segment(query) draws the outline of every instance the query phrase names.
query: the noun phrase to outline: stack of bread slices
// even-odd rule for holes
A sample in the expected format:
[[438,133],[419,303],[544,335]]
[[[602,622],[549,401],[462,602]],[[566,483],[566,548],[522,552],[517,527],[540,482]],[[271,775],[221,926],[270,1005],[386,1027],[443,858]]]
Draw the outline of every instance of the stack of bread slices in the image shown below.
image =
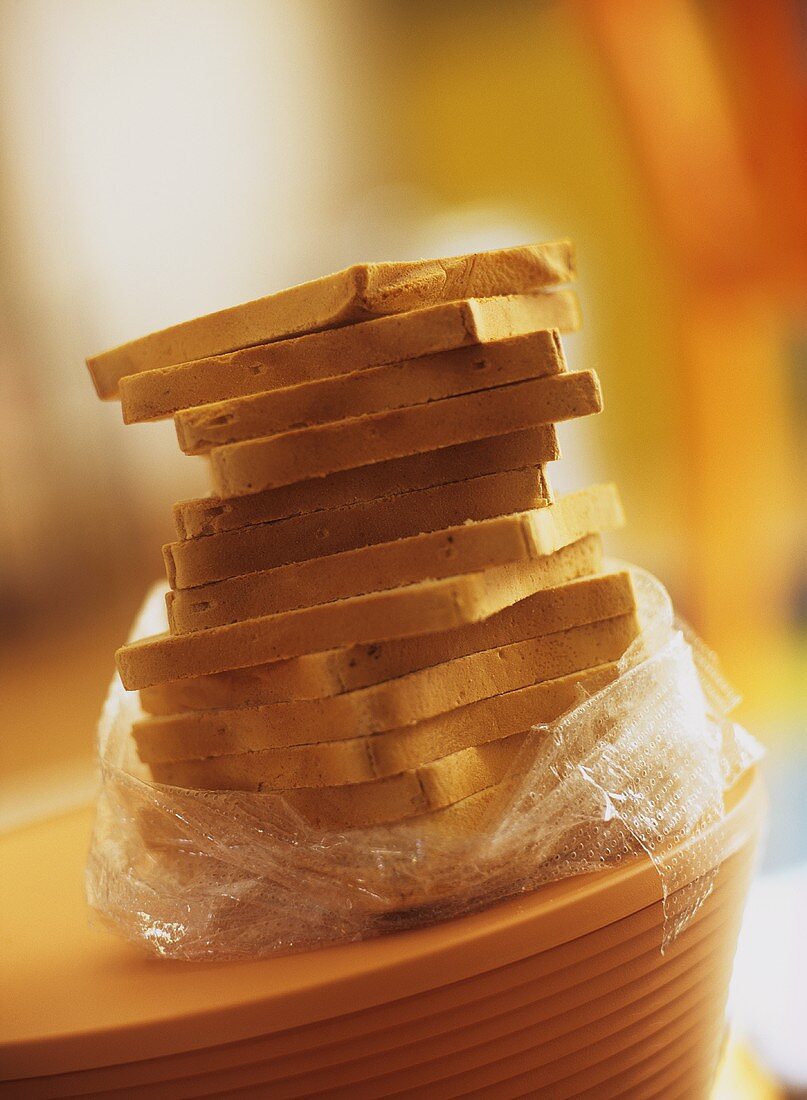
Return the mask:
[[615,487],[597,485],[554,499],[547,466],[560,457],[555,424],[601,410],[597,376],[568,370],[558,334],[579,326],[571,246],[563,241],[438,260],[356,266],[343,272],[152,334],[87,361],[101,398],[120,398],[126,423],[173,416],[182,451],[209,457],[213,494],[174,505],[178,540],[166,546],[168,632],[123,646],[116,658],[125,688],[140,691],[143,714],[133,731],[140,757],[158,782],[189,788],[276,791],[315,828],[339,830],[399,822],[460,824],[496,792],[532,727],[549,722],[615,676],[617,662],[639,631],[631,579],[626,572],[603,572],[601,535],[623,522]]

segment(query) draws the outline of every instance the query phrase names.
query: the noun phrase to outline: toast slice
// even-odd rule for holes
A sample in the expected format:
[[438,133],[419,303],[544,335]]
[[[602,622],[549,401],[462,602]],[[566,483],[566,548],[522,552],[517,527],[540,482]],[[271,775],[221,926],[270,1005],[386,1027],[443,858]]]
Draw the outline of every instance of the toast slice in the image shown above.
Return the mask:
[[[325,829],[342,829],[391,823],[446,807],[502,781],[511,770],[527,738],[526,733],[467,748],[411,771],[368,782],[343,786],[277,790],[287,804],[313,827]],[[263,785],[254,785],[247,789],[266,790]]]
[[608,662],[550,680],[537,681],[522,688],[485,698],[406,727],[384,732],[364,739],[373,775],[379,777],[404,771],[470,746],[483,744],[551,723],[578,704],[587,695],[593,695],[615,679],[618,673],[618,663]]
[[[275,791],[313,827],[336,829],[388,824],[450,806],[499,783],[517,766],[520,752],[526,746],[530,735],[526,732],[489,740],[457,750],[414,769],[359,783],[309,788],[277,788],[272,778],[261,779],[257,773],[263,769],[253,760],[250,774],[229,780],[221,773],[214,779],[185,772],[186,768],[198,768],[205,760],[152,766],[155,780],[176,785],[195,785],[204,790],[228,790]],[[592,694],[602,689],[618,674],[615,664],[570,677],[570,691],[563,710],[573,707],[584,692]],[[536,697],[544,685],[538,684],[525,691],[533,695],[519,702],[529,725],[542,723]],[[508,696],[500,695],[497,700],[510,702]],[[273,772],[273,766],[267,762],[266,772]]]
[[263,705],[292,699],[320,698],[355,690],[481,650],[501,646],[632,612],[636,604],[630,575],[625,572],[595,575],[602,566],[601,539],[593,534],[535,563],[535,569],[546,566],[545,585],[529,596],[484,621],[444,632],[312,654],[296,659],[224,672],[204,677],[160,683],[141,691],[141,705],[148,714],[165,715],[188,711]]
[[[175,528],[180,539],[198,538],[244,527],[324,510],[359,504],[405,493],[541,464],[557,457],[557,447],[548,451],[546,430],[539,428],[481,440],[346,471],[249,496],[227,499],[211,496],[177,502],[173,508]],[[551,500],[551,490],[541,466],[545,497]]]
[[125,689],[139,689],[164,681],[198,676],[275,661],[348,645],[446,630],[467,623],[482,620],[528,594],[519,575],[502,577],[498,570],[424,582],[386,592],[372,594],[185,635],[160,634],[129,643],[116,652],[116,664]]
[[[418,844],[449,843],[457,839],[465,839],[484,830],[489,821],[501,819],[493,816],[510,789],[506,776],[502,781],[481,790],[445,807],[408,818],[392,825],[400,839],[415,837]],[[401,908],[432,906],[445,900],[445,892],[450,897],[457,892],[459,886],[446,884],[439,895],[435,896],[436,887],[430,884],[425,893],[423,886],[410,879],[396,883],[395,896],[377,904],[379,917],[387,910],[392,910],[383,921],[383,926],[388,927],[389,919],[396,921]],[[394,894],[389,887],[387,893]]]
[[449,352],[301,384],[178,411],[173,415],[180,448],[185,454],[201,454],[219,446],[397,408],[407,407],[515,382],[561,373],[566,367],[557,331],[541,331],[488,345],[464,347]]
[[164,329],[86,360],[100,398],[115,398],[121,376],[350,323],[381,315],[405,312],[439,302],[468,297],[501,295],[560,285],[574,278],[574,257],[570,241],[537,244],[442,259],[356,265],[336,273],[277,293]]
[[149,763],[154,779],[174,785],[210,789],[270,789],[337,787],[367,782],[410,771],[470,747],[477,747],[529,731],[534,726],[550,723],[578,703],[586,690],[591,694],[615,677],[616,666],[612,664],[579,671],[564,677],[538,683],[456,709],[431,720],[373,736],[244,752],[239,754]]
[[[482,620],[535,592],[537,585],[532,561],[431,581],[228,625],[186,635],[162,634],[134,642],[117,650],[116,663],[124,686],[132,690],[169,680],[200,676],[352,645],[435,632]],[[598,515],[611,526],[621,523],[622,513],[615,486],[600,486],[569,496],[579,500],[556,513],[557,504],[531,513],[530,536],[537,556],[544,556],[590,533]]]
[[539,330],[574,331],[581,323],[577,299],[572,290],[491,298],[470,298],[282,341],[251,347],[227,354],[189,361],[123,377],[119,382],[123,420],[128,423],[165,418],[183,409],[326,378],[330,378],[392,363],[401,363],[467,346],[489,344]]
[[[342,829],[391,823],[448,806],[501,781],[511,768],[527,738],[526,733],[464,749],[408,772],[360,783],[327,787],[280,789],[258,779],[232,782],[229,787],[223,786],[224,780],[216,779],[215,786],[201,789],[224,789],[262,791],[275,791],[284,798],[285,802],[312,826],[325,829]],[[175,776],[177,766],[156,766],[155,781],[170,782],[163,776],[169,768]]]
[[[134,733],[141,759],[149,763],[203,761],[211,776],[226,773],[230,762],[242,777],[249,776],[249,766],[270,749],[274,755],[266,759],[311,761],[317,775],[299,771],[297,780],[277,780],[279,786],[311,786],[358,782],[373,775],[342,778],[326,764],[345,757],[347,769],[372,766],[373,760],[355,740],[408,726],[480,701],[618,660],[640,631],[635,613],[630,614],[464,656],[376,685],[324,699],[291,701],[252,708],[192,712],[168,717],[145,719],[135,724]],[[332,742],[349,742],[349,749],[330,752],[324,746]],[[295,747],[306,751],[282,753]]]
[[180,634],[412,584],[416,582],[477,571],[517,561],[531,561],[535,557],[529,532],[531,512],[518,512],[391,541],[238,576],[193,588],[167,592],[168,623],[171,633]]
[[602,401],[596,374],[583,371],[511,384],[478,393],[456,396],[409,408],[398,409],[215,448],[210,453],[214,489],[221,496],[241,496],[368,464],[588,415],[602,410]]
[[[196,539],[170,543],[163,548],[167,577],[172,588],[189,588],[243,574],[423,533],[465,522],[542,506],[550,501],[543,470],[533,467],[475,478],[362,503],[223,532]],[[542,454],[553,453],[554,435],[545,435]]]

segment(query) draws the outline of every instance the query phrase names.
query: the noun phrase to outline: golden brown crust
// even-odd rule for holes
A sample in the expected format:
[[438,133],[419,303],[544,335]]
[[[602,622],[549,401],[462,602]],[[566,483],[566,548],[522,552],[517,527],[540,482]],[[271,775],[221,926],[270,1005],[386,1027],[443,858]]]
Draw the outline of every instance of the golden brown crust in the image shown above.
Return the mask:
[[[305,753],[298,752],[299,764],[290,751],[250,753],[241,758],[231,757],[227,767],[220,761],[194,761],[151,766],[156,781],[214,789],[276,791],[311,824],[327,829],[391,823],[453,805],[504,780],[527,740],[529,728],[536,723],[548,723],[576,703],[583,692],[595,693],[617,676],[616,664],[607,664],[565,678],[562,689],[558,685],[535,684],[521,691],[498,696],[446,716],[449,722],[457,713],[471,743],[409,770],[391,773],[379,778],[315,787],[280,787],[286,775],[301,772],[317,774],[313,751],[322,752],[323,746],[307,746]],[[365,742],[377,740],[395,748],[389,763],[429,749],[418,743],[422,731],[416,726],[387,735],[327,747],[339,754],[341,771],[363,773],[372,755]],[[489,712],[475,721],[465,713],[474,707]],[[450,747],[453,740],[443,732],[439,744]],[[518,734],[507,734],[508,728],[527,723]]]
[[[525,733],[465,749],[413,770],[373,781],[340,786],[287,789],[276,789],[290,805],[313,826],[330,829],[389,823],[452,805],[503,780],[525,742]],[[264,789],[259,785],[250,789]]]

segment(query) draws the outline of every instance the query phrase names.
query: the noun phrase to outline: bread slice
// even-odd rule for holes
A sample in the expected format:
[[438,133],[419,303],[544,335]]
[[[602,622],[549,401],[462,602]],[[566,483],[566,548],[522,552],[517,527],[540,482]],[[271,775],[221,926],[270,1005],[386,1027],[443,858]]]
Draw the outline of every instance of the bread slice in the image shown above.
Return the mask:
[[173,509],[176,531],[180,539],[199,538],[260,523],[265,523],[322,510],[363,503],[418,490],[531,466],[540,469],[544,496],[551,501],[551,490],[541,463],[557,457],[557,447],[548,452],[546,429],[539,428],[486,439],[358,468],[244,497],[227,499],[211,496],[177,502]]
[[432,720],[372,736],[251,751],[205,758],[150,762],[153,778],[173,785],[217,789],[280,789],[336,787],[372,781],[416,769],[467,748],[476,747],[529,731],[533,726],[550,723],[577,704],[587,689],[591,694],[615,677],[614,663],[535,684],[453,710]]
[[[528,735],[518,735],[467,748],[411,771],[368,782],[342,786],[277,790],[288,806],[300,815],[311,827],[334,830],[391,823],[448,806],[502,781],[516,762]],[[275,789],[255,782],[245,789],[253,790]],[[244,789],[231,784],[230,789]]]
[[[401,538],[491,516],[543,506],[550,499],[540,466],[490,475],[326,511],[319,511],[279,521],[231,530],[196,539],[172,543],[163,548],[167,576],[173,588],[190,588],[230,577]],[[556,443],[551,428],[543,442],[543,455],[552,454]]]
[[[450,806],[503,780],[518,763],[519,753],[527,745],[530,726],[549,722],[577,703],[581,697],[603,689],[617,674],[617,666],[613,664],[568,676],[565,697],[542,710],[540,695],[551,698],[544,684],[536,684],[515,695],[523,695],[517,702],[505,694],[481,704],[506,711],[510,707],[528,724],[522,733],[496,737],[454,751],[407,771],[400,771],[381,778],[352,783],[281,789],[276,773],[294,771],[289,750],[283,751],[284,765],[278,753],[246,753],[242,756],[151,765],[155,781],[205,790],[277,791],[311,825],[326,828],[349,828],[364,825],[385,824]],[[417,725],[395,733],[404,740],[395,752],[409,756],[404,744],[408,736],[418,738]],[[471,724],[477,736],[491,727],[483,721]],[[355,751],[354,760],[368,759],[366,747]],[[501,718],[502,727],[514,717],[510,714]],[[466,730],[468,725],[465,713],[461,719]],[[306,770],[314,772],[308,760]]]
[[[200,676],[350,645],[434,632],[481,620],[533,593],[537,586],[532,562],[498,567],[487,571],[436,580],[218,627],[188,635],[161,634],[126,645],[116,652],[116,661],[123,684],[127,689],[139,689],[164,681]],[[548,554],[604,525],[612,526],[621,521],[621,508],[614,486],[600,486],[570,496],[578,500],[557,512],[558,504],[531,513],[530,537],[537,555]]]
[[199,676],[348,645],[446,630],[466,623],[482,620],[526,595],[521,576],[503,575],[497,570],[425,582],[390,591],[362,596],[184,635],[159,634],[127,644],[116,652],[116,662],[123,685],[131,691],[164,681]]
[[164,329],[86,360],[100,398],[114,398],[119,379],[125,375],[354,322],[381,315],[405,312],[439,302],[468,297],[500,295],[560,285],[574,278],[574,260],[571,242],[558,241],[433,260],[356,265],[337,273],[277,293]]
[[594,694],[616,678],[620,666],[614,661],[580,670],[557,678],[540,680],[509,692],[493,695],[404,727],[363,738],[373,775],[379,777],[407,770],[464,748],[511,736],[552,722],[580,703],[585,696]]
[[343,829],[392,823],[452,805],[503,780],[514,763],[528,736],[527,732],[466,748],[414,769],[383,778],[356,783],[314,787],[280,788],[272,779],[215,777],[199,774],[199,762],[153,765],[151,771],[155,781],[179,787],[214,790],[239,790],[273,792],[283,797],[285,802],[313,827],[325,829]]
[[214,789],[219,783],[223,789],[253,789],[259,782],[263,789],[333,787],[365,782],[409,771],[467,748],[500,740],[554,721],[586,697],[603,688],[617,676],[618,664],[612,662],[480,700],[414,724],[371,736],[252,751],[214,757],[168,761],[156,760],[148,763],[156,780],[176,785]]
[[306,655],[295,659],[224,672],[204,677],[160,683],[141,691],[141,703],[147,714],[164,715],[188,711],[263,705],[298,698],[322,698],[381,682],[464,655],[632,612],[636,604],[630,576],[627,572],[594,575],[602,566],[601,539],[593,534],[536,562],[534,569],[545,568],[543,589],[535,576],[537,592],[483,621],[443,632]]
[[381,543],[238,576],[196,587],[166,593],[170,633],[185,633],[406,585],[425,580],[478,571],[510,562],[535,560],[529,531],[531,512],[520,512],[450,527],[390,542]]
[[[279,750],[338,741],[351,742],[347,767],[357,768],[355,739],[405,727],[485,699],[618,660],[640,631],[635,612],[617,618],[575,627],[569,630],[470,654],[365,688],[324,699],[291,701],[252,708],[190,712],[173,716],[145,719],[135,724],[134,733],[141,759],[146,763],[205,759],[214,773],[213,759],[222,759],[221,772],[239,755],[255,758],[265,750],[273,750],[282,762]],[[324,764],[314,777],[301,772],[298,781],[278,780],[280,786],[334,784],[360,781],[365,777],[341,778]],[[339,754],[308,750],[288,759],[339,760]],[[243,772],[250,765],[248,759],[232,764]],[[362,748],[360,758],[368,756]]]
[[464,347],[440,354],[342,375],[178,411],[174,417],[180,448],[187,454],[204,454],[213,447],[397,408],[406,407],[515,382],[561,373],[566,368],[558,334],[555,330],[541,331],[488,345]]
[[344,327],[164,367],[120,378],[120,393],[123,416],[126,423],[163,418],[183,409],[385,365],[448,352],[461,347],[491,343],[540,330],[572,331],[579,327],[580,315],[576,296],[570,290],[492,298],[478,298],[446,303]]
[[[415,839],[419,846],[450,843],[458,839],[464,841],[469,837],[486,833],[487,822],[501,820],[499,808],[511,789],[511,785],[506,775],[503,780],[447,806],[390,824],[395,830],[395,836],[403,841]],[[436,886],[429,884],[424,894],[424,886],[415,879],[397,880],[394,888],[387,887],[386,898],[379,888],[379,901],[375,903],[378,918],[384,918],[386,910],[391,910],[383,921],[383,927],[389,927],[389,920],[396,920],[401,909],[445,903],[445,895],[452,896],[462,887],[455,883],[445,883],[439,896],[435,897]]]
[[241,496],[368,464],[587,415],[601,410],[602,402],[596,374],[584,371],[516,383],[476,393],[452,397],[408,408],[398,409],[216,448],[210,452],[214,489],[220,496]]

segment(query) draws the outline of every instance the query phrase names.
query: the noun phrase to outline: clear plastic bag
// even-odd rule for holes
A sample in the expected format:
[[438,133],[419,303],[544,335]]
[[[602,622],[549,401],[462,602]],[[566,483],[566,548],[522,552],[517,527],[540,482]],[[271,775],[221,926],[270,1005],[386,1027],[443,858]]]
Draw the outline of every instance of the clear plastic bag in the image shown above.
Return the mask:
[[[136,755],[130,728],[141,715],[137,694],[126,692],[115,677],[99,723],[101,790],[86,879],[89,905],[124,935],[166,958],[246,958],[358,939],[465,914],[496,901],[577,874],[601,870],[646,852],[659,872],[665,901],[665,944],[686,926],[711,891],[717,868],[729,852],[719,826],[724,814],[724,794],[762,754],[755,740],[729,717],[737,698],[722,678],[713,655],[674,618],[667,592],[653,576],[631,568],[642,613],[642,632],[621,660],[619,677],[592,697],[581,691],[578,705],[550,725],[535,727],[506,778],[475,810],[472,827],[443,829],[420,817],[394,825],[329,833],[310,827],[278,794],[182,789],[154,783]],[[164,630],[163,587],[150,592],[131,637]]]

